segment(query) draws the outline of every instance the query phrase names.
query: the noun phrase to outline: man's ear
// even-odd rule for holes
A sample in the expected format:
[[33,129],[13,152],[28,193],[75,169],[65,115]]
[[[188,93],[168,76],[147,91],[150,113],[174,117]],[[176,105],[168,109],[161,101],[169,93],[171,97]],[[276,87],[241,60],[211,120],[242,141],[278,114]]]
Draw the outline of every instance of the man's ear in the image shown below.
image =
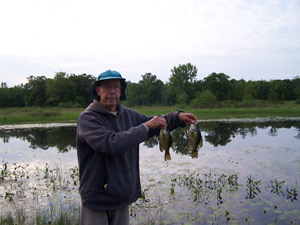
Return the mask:
[[100,87],[98,86],[96,86],[95,89],[98,96],[100,96]]

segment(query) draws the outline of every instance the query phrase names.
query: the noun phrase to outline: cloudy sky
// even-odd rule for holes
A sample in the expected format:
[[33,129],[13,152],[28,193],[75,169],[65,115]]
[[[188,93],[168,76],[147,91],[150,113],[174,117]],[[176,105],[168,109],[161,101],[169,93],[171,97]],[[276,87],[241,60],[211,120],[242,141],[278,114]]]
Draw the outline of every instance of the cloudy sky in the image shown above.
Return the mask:
[[118,70],[127,80],[138,82],[145,73],[149,72],[155,75],[164,82],[168,81],[171,74],[170,70],[175,66],[189,62],[197,67],[198,71],[197,79],[201,80],[213,72],[225,73],[232,79],[258,80],[285,79],[292,79],[300,74],[300,0],[140,0],[25,0],[0,0],[0,82],[6,82],[9,87],[27,82],[27,77],[31,75],[53,78],[56,72],[65,72],[69,74],[79,74],[86,73],[96,76],[107,69]]

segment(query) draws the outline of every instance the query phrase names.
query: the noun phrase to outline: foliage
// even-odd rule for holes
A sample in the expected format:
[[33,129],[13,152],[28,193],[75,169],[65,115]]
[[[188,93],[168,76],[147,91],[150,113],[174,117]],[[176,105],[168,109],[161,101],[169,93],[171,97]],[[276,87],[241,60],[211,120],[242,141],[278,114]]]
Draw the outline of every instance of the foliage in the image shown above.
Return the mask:
[[172,70],[171,69],[170,86],[171,90],[174,94],[176,98],[176,102],[182,104],[189,103],[189,102],[194,96],[193,97],[194,89],[194,85],[197,74],[197,68],[190,63],[186,63],[188,64],[180,65],[177,67],[174,66]]
[[204,90],[210,90],[217,99],[217,100],[221,101],[224,100],[229,99],[232,97],[230,95],[231,87],[229,79],[229,76],[228,76],[223,73],[218,73],[220,74],[214,73],[212,73],[212,74],[205,78],[204,79],[204,84],[203,82]]
[[201,93],[198,93],[198,94],[194,100],[193,98],[192,105],[193,106],[197,108],[213,108],[217,103],[217,98],[210,90],[206,90]]
[[143,80],[140,80],[138,84],[128,82],[128,90],[127,94],[128,98],[127,104],[131,106],[136,105],[147,105],[156,104],[161,102],[163,98],[163,88],[164,84],[161,80],[157,79],[156,75],[152,75],[151,73],[146,73],[145,75],[141,75],[142,79]]
[[[190,63],[175,65],[171,70],[170,78],[168,82],[164,83],[155,75],[151,73],[146,73],[140,77],[143,78],[137,83],[127,81],[127,88],[126,90],[127,100],[122,103],[128,106],[148,106],[152,105],[179,106],[182,108],[190,104],[194,107],[211,108],[228,105],[236,107],[257,107],[257,101],[269,101],[274,104],[278,104],[284,101],[294,101],[300,105],[300,80],[299,76],[290,79],[265,81],[266,80],[254,81],[236,80],[223,73],[212,73],[200,80],[196,80],[198,69]],[[77,75],[64,72],[57,72],[53,78],[47,78],[44,76],[29,76],[27,83],[12,87],[8,87],[5,82],[1,82],[0,91],[0,108],[13,107],[72,107],[85,107],[89,105],[93,99],[91,90],[92,84],[95,80],[94,76],[85,74]]]

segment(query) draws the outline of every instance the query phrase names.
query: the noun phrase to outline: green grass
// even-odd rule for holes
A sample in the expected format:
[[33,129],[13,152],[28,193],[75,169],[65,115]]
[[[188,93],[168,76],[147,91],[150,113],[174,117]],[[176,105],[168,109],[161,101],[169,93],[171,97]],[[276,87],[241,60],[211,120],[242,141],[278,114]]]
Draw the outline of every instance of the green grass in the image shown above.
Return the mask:
[[132,108],[139,112],[148,115],[154,115],[165,114],[171,111],[181,110],[195,114],[199,119],[218,119],[241,118],[245,118],[266,117],[300,117],[300,106],[296,107],[284,106],[274,106],[270,107],[270,106],[263,108],[227,108],[205,109],[200,109],[189,107],[165,107],[160,106],[156,107],[138,107]]
[[11,124],[34,123],[41,123],[64,122],[76,122],[78,116],[80,112],[84,110],[83,108],[66,108],[52,107],[48,108],[34,107],[26,107],[24,108],[8,108],[0,109],[0,124]]
[[[300,117],[300,105],[299,105],[288,102],[283,104],[271,105],[269,104],[263,107],[247,108],[241,108],[227,107],[211,109],[203,109],[186,106],[146,106],[130,107],[133,109],[148,116],[153,115],[162,115],[172,111],[182,110],[186,112],[190,112],[196,115],[200,119],[217,119],[240,118],[270,117]],[[78,116],[85,108],[71,108],[49,107],[45,108],[37,107],[26,107],[24,108],[8,108],[0,109],[0,125],[9,124],[38,123],[68,122],[72,123],[76,122]]]

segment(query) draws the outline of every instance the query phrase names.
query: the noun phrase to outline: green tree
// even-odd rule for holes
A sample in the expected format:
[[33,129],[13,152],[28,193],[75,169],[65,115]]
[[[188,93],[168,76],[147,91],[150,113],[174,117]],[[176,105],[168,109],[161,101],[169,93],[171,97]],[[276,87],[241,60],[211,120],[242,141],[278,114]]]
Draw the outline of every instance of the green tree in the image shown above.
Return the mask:
[[169,84],[171,89],[171,95],[175,95],[176,97],[176,101],[177,103],[181,103],[182,99],[186,99],[187,103],[194,97],[195,83],[196,82],[197,70],[196,66],[192,65],[191,63],[187,63],[187,64],[180,65],[177,67],[174,66],[171,70],[171,76],[169,80]]
[[24,97],[25,93],[24,86],[22,85],[14,86],[13,88],[9,88],[6,84],[7,83],[1,83],[0,92],[0,106],[1,108],[8,107],[23,107],[25,106]]
[[249,81],[246,83],[245,92],[243,96],[243,100],[247,100],[245,99],[250,100],[257,99],[257,91],[256,86],[254,81]]
[[151,73],[146,73],[145,75],[141,75],[142,79],[137,83],[139,84],[133,83],[129,83],[128,81],[128,87],[126,93],[128,97],[128,100],[126,100],[126,104],[131,105],[149,105],[157,103],[162,103],[161,102],[163,98],[163,89],[164,85],[162,81],[158,79],[157,79],[156,75],[152,75]]
[[140,96],[142,99],[143,104],[147,105],[161,102],[162,95],[163,83],[161,80],[157,79],[156,75],[152,75],[151,73],[147,73],[144,75],[142,75],[142,80],[139,81],[139,83],[140,87],[143,91]]
[[129,106],[134,106],[143,104],[140,101],[140,97],[139,99],[140,93],[138,92],[142,89],[140,89],[138,84],[137,83],[133,83],[129,81],[127,81],[126,96],[127,98],[125,102],[123,102]]
[[243,97],[245,93],[246,83],[245,79],[244,81],[243,79],[238,81],[234,79],[230,80],[230,96],[229,98],[235,101],[242,101]]
[[283,98],[284,101],[285,98],[284,93],[280,93],[280,85],[281,85],[279,80],[272,80],[269,84],[269,94],[268,99],[272,101],[272,102],[276,102],[282,98]]
[[231,86],[229,79],[229,76],[224,74],[225,73],[218,73],[218,74],[214,72],[205,78],[204,77],[204,81],[203,86],[204,90],[209,90],[216,96],[219,101],[225,100],[230,98]]
[[73,98],[74,100],[74,104],[84,107],[91,103],[93,99],[91,87],[92,87],[92,83],[94,82],[96,78],[94,76],[90,75],[88,75],[84,73],[85,74],[77,75],[73,74],[68,77],[69,80],[76,85],[76,86]]
[[26,83],[24,87],[26,91],[25,92],[26,95],[25,95],[24,99],[26,106],[44,106],[46,103],[45,97],[46,83],[47,78],[44,76],[39,76],[35,77],[31,75],[31,76],[26,79],[28,79],[28,83]]
[[300,102],[300,77],[298,76],[296,77],[292,80],[292,89],[295,97],[295,101],[296,99],[299,104]]
[[261,81],[256,81],[257,97],[257,99],[263,100],[267,100],[269,96],[270,92],[270,87],[268,82],[264,80],[259,80]]
[[51,106],[59,106],[57,105],[65,106],[74,105],[74,100],[76,97],[76,85],[72,80],[68,79],[69,76],[64,72],[58,72],[60,73],[56,73],[55,77],[47,82],[46,89],[47,100],[47,104]]

